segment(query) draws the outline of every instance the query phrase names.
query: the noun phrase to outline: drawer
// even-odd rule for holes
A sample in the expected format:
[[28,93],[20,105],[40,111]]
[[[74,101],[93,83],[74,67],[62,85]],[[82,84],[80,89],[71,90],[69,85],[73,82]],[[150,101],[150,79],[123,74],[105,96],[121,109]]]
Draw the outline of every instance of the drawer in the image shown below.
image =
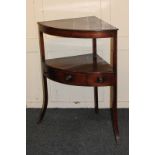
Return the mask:
[[87,76],[87,85],[96,86],[107,86],[114,85],[116,81],[115,75],[112,73],[108,74],[104,74],[94,75],[96,74]]
[[50,72],[46,72],[46,74],[45,75],[52,80],[54,80],[54,81],[62,83],[71,85],[84,86],[104,86],[113,85],[115,82],[115,78],[114,74],[94,74],[71,72],[59,70],[53,70],[51,71],[50,69]]
[[71,85],[83,86],[87,86],[87,78],[85,74],[75,73],[64,71],[53,71],[48,73],[47,72],[46,76],[51,79],[57,82],[58,82]]

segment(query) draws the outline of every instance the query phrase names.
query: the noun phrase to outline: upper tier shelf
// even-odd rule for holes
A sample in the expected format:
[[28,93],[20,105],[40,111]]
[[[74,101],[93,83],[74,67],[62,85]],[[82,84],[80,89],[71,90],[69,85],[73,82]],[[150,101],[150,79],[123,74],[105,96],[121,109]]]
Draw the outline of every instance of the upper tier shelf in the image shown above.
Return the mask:
[[38,22],[39,28],[39,30],[45,33],[52,35],[67,37],[80,38],[97,38],[112,37],[118,29],[115,27],[98,18],[94,16],[87,16],[89,17],[85,17],[66,19],[56,20],[50,21]]

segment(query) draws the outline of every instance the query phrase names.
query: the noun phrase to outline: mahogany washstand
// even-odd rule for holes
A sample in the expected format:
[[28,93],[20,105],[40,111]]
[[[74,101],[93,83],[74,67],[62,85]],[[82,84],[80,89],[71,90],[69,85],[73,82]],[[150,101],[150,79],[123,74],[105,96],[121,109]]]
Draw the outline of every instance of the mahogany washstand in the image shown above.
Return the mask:
[[[43,90],[43,104],[42,108],[38,122],[39,123],[41,122],[45,114],[47,108],[48,102],[47,78],[58,82],[71,85],[82,86],[90,86],[94,87],[95,112],[98,113],[98,86],[111,86],[112,118],[114,131],[116,142],[120,141],[119,140],[118,120],[117,111],[117,32],[117,28],[113,26],[94,16],[89,16],[87,17],[76,18],[68,19],[56,20],[52,21],[38,22],[39,32],[39,39],[40,49],[42,68]],[[45,59],[45,53],[43,33],[56,36],[75,38],[91,38],[92,40],[93,51],[92,54],[87,54],[67,57],[61,58],[49,59]],[[97,54],[96,43],[96,38],[111,38],[111,57],[110,64],[105,61]]]

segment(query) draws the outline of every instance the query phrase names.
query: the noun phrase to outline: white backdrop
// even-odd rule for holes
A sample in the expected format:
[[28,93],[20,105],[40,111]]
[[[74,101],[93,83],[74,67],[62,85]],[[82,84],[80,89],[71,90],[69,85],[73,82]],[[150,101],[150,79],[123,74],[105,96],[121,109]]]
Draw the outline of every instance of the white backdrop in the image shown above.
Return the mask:
[[[128,42],[128,0],[63,0],[27,0],[27,34],[26,32],[27,45],[27,107],[41,107],[42,103],[42,93],[40,67],[40,59],[38,37],[38,30],[36,22],[39,21],[59,19],[94,15],[102,19],[119,28],[118,35],[118,107],[124,108],[128,107],[129,103],[128,76],[129,76],[128,69],[128,49],[129,51]],[[56,82],[48,81],[49,87],[48,86],[49,94],[49,107],[61,107],[65,108],[92,107],[94,106],[93,93],[93,88],[89,87],[70,86],[57,83]],[[92,52],[91,41],[90,39],[78,39],[62,38],[51,36],[46,35],[45,38],[46,54],[47,58],[52,58],[64,56],[74,55],[88,53]],[[108,61],[109,59],[109,39],[97,39],[98,49],[98,53]],[[109,87],[103,87],[99,89],[99,107],[101,108],[110,106],[109,99]],[[78,105],[74,103],[78,101]]]

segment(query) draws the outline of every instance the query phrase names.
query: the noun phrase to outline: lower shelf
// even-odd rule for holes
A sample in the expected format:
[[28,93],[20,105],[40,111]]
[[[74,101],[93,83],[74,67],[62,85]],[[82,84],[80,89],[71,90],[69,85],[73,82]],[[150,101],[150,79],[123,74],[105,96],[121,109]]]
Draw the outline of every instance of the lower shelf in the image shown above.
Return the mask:
[[93,55],[91,54],[84,54],[86,55],[81,55],[68,57],[51,59],[46,60],[44,66],[44,75],[50,79],[58,82],[71,85],[84,86],[107,86],[114,85],[114,84],[116,81],[115,75],[113,71],[112,66],[109,64],[99,56],[97,54],[97,58],[95,63],[93,60]]

